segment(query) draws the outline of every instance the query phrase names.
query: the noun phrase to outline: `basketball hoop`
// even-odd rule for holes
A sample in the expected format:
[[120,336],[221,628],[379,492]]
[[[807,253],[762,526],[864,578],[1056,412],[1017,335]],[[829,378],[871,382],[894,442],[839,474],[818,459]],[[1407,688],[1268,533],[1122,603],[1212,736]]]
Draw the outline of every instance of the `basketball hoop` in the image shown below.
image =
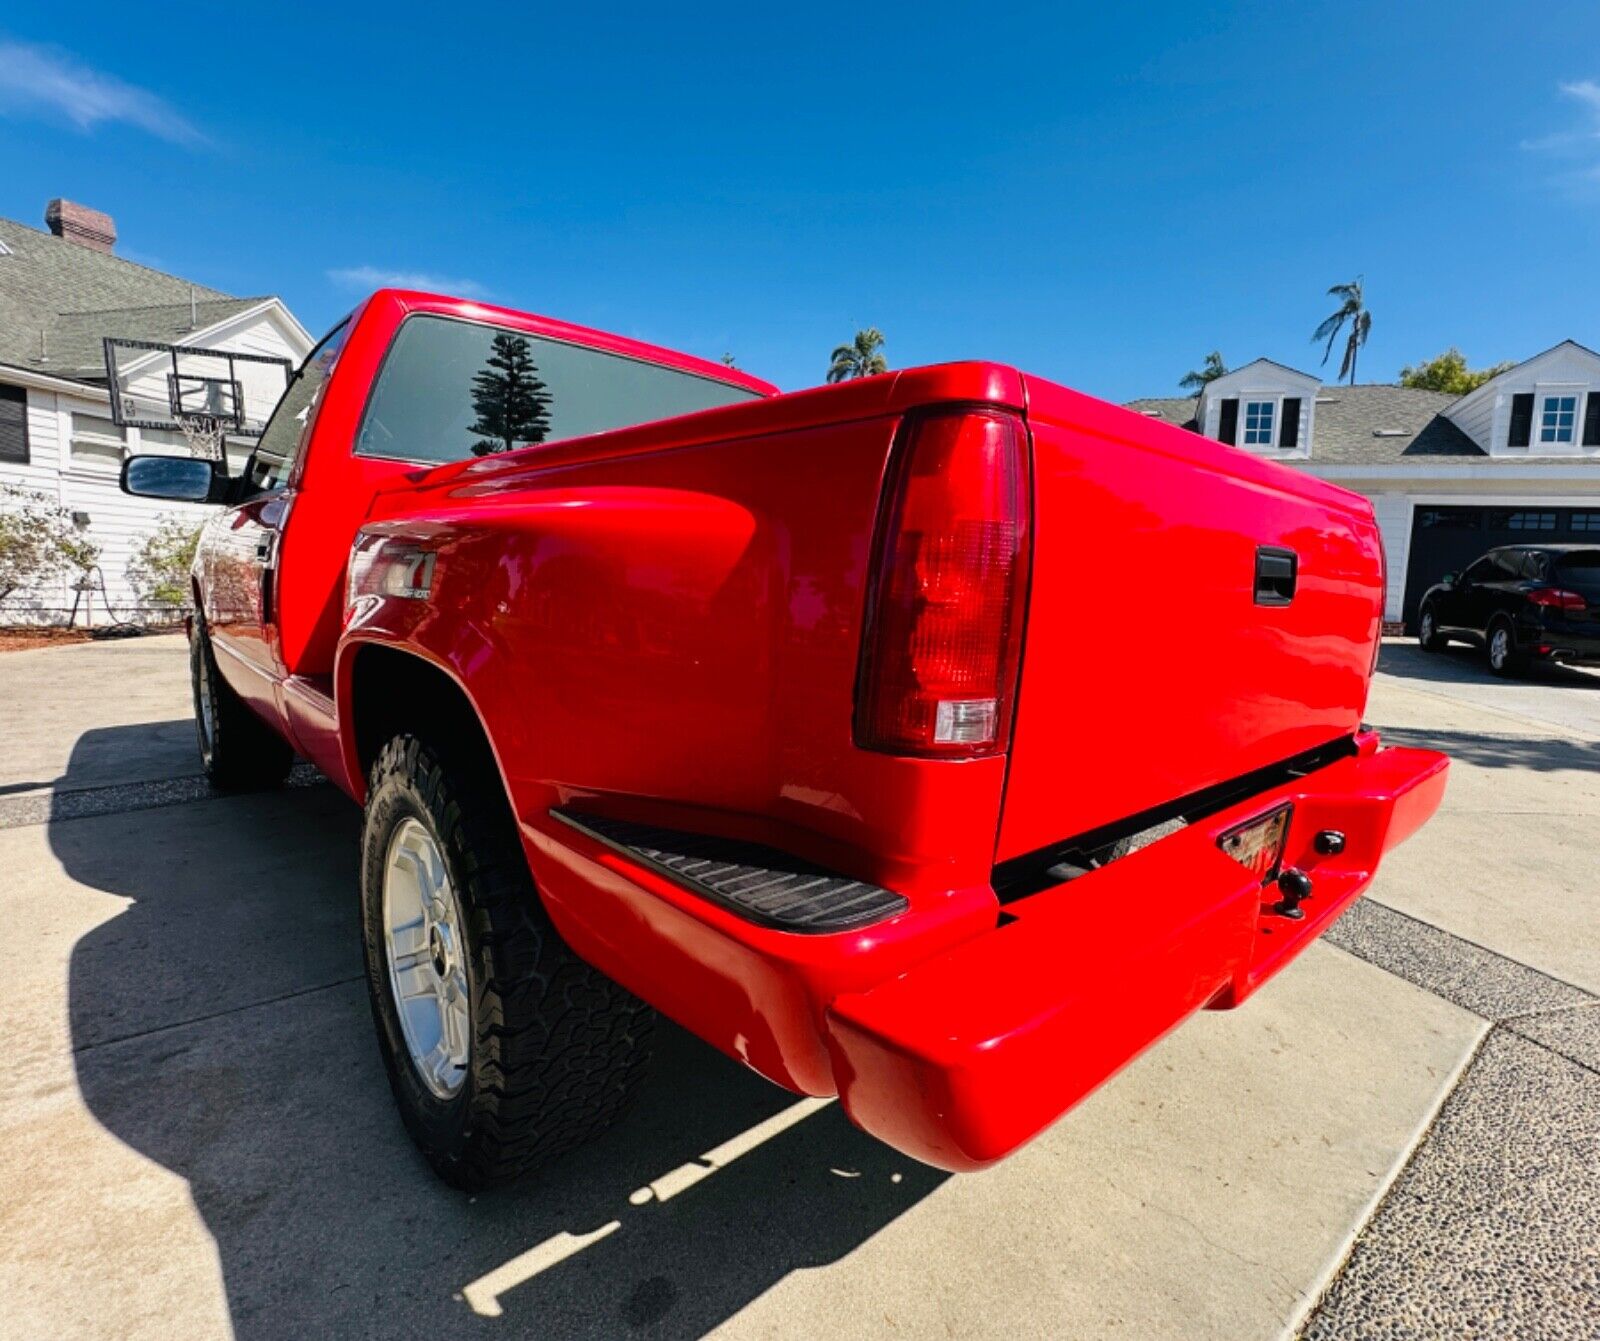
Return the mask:
[[199,414],[177,416],[177,425],[187,442],[193,456],[200,459],[215,461],[225,461],[226,425],[215,416]]
[[113,421],[120,427],[181,432],[194,457],[221,461],[227,434],[258,438],[287,386],[292,367],[288,358],[114,337],[106,337],[103,343]]

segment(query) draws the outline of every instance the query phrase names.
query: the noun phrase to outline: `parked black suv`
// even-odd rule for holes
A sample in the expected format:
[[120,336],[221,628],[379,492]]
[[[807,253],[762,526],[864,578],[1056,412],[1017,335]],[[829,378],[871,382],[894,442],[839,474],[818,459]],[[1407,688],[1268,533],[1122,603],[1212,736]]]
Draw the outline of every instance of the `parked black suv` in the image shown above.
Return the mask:
[[1600,546],[1543,545],[1502,547],[1490,551],[1459,574],[1450,574],[1426,592],[1419,607],[1419,641],[1425,650],[1438,651],[1454,638],[1484,647],[1491,671],[1502,676],[1517,673],[1534,660],[1600,665]]

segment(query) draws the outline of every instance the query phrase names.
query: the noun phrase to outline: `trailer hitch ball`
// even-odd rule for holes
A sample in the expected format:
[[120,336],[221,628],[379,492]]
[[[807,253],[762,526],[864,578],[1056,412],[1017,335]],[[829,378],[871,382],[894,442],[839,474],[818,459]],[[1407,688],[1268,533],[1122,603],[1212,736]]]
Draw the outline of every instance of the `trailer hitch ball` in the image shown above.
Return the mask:
[[1313,889],[1312,879],[1304,872],[1295,868],[1288,868],[1279,875],[1277,884],[1282,899],[1270,910],[1276,914],[1292,920],[1299,920],[1305,916],[1298,904],[1311,896]]

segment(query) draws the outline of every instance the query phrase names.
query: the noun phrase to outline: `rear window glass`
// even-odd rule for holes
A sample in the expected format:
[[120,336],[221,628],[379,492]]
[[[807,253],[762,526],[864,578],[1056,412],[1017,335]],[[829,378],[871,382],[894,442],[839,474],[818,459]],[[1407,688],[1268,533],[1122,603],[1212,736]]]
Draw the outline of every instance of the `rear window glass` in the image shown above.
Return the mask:
[[358,454],[427,462],[447,462],[644,423],[755,398],[758,393],[690,373],[521,332],[447,318],[420,316],[407,319],[397,334],[372,392],[356,445]]
[[1586,592],[1600,592],[1600,550],[1571,553],[1557,556],[1553,580],[1560,584],[1580,589]]

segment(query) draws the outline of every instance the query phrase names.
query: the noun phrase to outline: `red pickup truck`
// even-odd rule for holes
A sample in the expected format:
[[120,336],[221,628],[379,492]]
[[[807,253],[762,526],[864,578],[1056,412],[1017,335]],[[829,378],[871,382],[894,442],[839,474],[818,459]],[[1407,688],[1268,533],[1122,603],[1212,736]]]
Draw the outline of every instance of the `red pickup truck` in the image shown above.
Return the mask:
[[1447,759],[1380,743],[1361,723],[1378,646],[1384,578],[1379,535],[1365,500],[1311,477],[996,364],[959,362],[788,394],[734,369],[524,313],[412,292],[380,291],[337,326],[294,377],[242,477],[201,459],[139,455],[124,465],[128,492],[226,505],[205,527],[194,568],[191,655],[199,741],[208,775],[225,788],[280,782],[298,752],[364,806],[360,897],[370,998],[387,1069],[408,1128],[443,1177],[465,1187],[506,1179],[608,1126],[640,1080],[656,1009],[783,1087],[840,1100],[856,1124],[906,1153],[949,1170],[976,1170],[1024,1143],[1196,1008],[1237,1005],[1339,915],[1441,800]]

